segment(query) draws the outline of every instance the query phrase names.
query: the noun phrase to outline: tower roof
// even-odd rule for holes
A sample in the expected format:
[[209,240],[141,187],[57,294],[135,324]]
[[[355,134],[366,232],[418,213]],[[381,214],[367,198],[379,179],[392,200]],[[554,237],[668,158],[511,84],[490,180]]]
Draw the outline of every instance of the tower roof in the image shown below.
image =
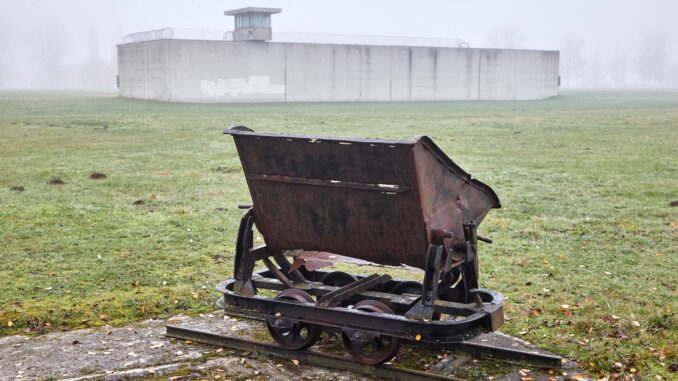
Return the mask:
[[233,16],[250,13],[259,13],[272,14],[276,14],[281,12],[281,8],[275,8],[255,7],[247,7],[243,8],[226,11],[225,10],[224,15],[233,15]]

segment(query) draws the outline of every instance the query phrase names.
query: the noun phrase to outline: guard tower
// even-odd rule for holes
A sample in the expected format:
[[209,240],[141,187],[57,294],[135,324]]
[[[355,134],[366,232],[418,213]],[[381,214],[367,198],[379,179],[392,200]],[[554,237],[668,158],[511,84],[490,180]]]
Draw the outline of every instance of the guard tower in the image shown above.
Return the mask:
[[280,13],[282,9],[275,8],[247,7],[245,8],[237,9],[223,12],[226,15],[231,15],[235,17],[235,28],[233,32],[233,40],[238,41],[266,41],[272,39],[271,18],[272,14]]

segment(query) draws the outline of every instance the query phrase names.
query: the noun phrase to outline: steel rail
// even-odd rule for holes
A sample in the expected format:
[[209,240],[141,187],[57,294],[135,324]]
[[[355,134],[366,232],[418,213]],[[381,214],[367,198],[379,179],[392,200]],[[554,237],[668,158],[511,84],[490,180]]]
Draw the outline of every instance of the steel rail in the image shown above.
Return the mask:
[[166,336],[181,339],[189,340],[237,350],[270,355],[287,359],[295,359],[306,365],[318,366],[320,367],[352,372],[368,376],[401,381],[426,381],[430,380],[445,381],[466,381],[465,379],[386,365],[368,366],[347,358],[305,350],[290,350],[272,344],[257,342],[195,329],[167,325],[166,330]]

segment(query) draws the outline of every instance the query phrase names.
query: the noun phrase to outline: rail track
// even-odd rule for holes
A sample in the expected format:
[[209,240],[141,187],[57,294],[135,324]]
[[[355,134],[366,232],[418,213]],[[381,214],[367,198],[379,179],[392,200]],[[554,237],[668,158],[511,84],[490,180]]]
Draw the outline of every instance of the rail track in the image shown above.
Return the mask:
[[[218,346],[239,351],[256,353],[288,359],[295,359],[304,364],[342,371],[347,371],[375,378],[406,381],[413,380],[438,380],[459,381],[465,379],[449,375],[473,359],[478,358],[504,361],[510,367],[520,364],[528,364],[547,369],[558,369],[561,365],[561,357],[542,350],[527,347],[521,340],[505,335],[495,333],[491,334],[479,335],[476,339],[460,343],[456,348],[467,354],[459,356],[451,356],[444,358],[432,366],[429,371],[414,370],[392,365],[383,365],[367,366],[358,362],[351,358],[309,350],[299,350],[287,349],[272,343],[264,343],[202,330],[186,327],[167,325],[165,334],[169,337]],[[265,321],[265,316],[255,312],[226,307],[225,311],[228,316],[257,321]]]
[[167,336],[180,339],[189,340],[236,350],[263,354],[288,359],[294,359],[303,364],[351,372],[372,377],[403,381],[414,381],[418,380],[425,381],[465,381],[465,379],[446,375],[420,371],[387,365],[366,366],[348,358],[306,350],[291,350],[272,344],[247,340],[240,338],[177,326],[167,326]]

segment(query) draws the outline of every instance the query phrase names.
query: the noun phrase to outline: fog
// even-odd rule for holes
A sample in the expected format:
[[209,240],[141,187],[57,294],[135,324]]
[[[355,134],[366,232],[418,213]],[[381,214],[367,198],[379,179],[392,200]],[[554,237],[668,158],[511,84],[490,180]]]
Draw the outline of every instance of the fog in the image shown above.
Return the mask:
[[678,12],[678,0],[531,1],[526,0],[432,1],[361,0],[325,1],[301,0],[199,1],[157,0],[61,0],[2,0],[0,12],[0,89],[87,89],[116,91],[116,45],[129,33],[169,27],[185,31],[187,36],[217,35],[233,29],[232,17],[223,16],[223,11],[247,6],[268,6],[282,8],[282,13],[273,16],[273,31],[298,35],[303,33],[419,37],[462,40],[475,47],[560,50],[562,88],[678,88],[678,29],[674,19]]

